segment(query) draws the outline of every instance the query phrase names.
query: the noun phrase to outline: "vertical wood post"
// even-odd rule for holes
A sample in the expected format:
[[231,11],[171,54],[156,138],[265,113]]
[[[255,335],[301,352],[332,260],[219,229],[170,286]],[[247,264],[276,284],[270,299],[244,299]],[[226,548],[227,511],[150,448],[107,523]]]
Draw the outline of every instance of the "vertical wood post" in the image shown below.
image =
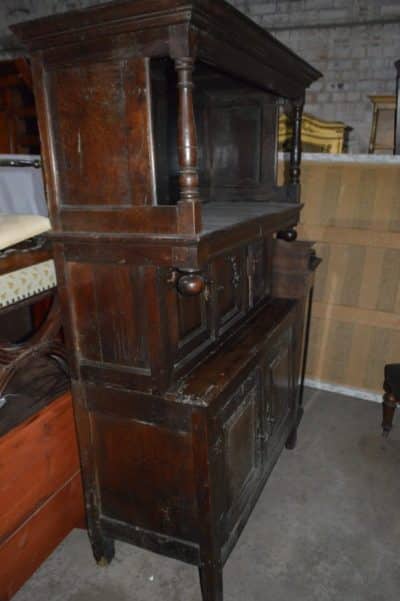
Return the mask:
[[397,71],[396,90],[396,100],[395,123],[395,133],[394,152],[395,156],[400,154],[400,60],[395,63],[395,66]]
[[193,103],[193,74],[194,62],[192,58],[181,58],[175,60],[175,68],[177,72],[178,100],[178,149],[179,171],[180,200],[185,201],[195,201],[199,199],[199,181],[197,167],[197,139]]
[[302,152],[301,145],[301,131],[302,117],[304,102],[303,98],[296,100],[293,104],[293,116],[292,145],[290,159],[290,170],[289,168],[290,183],[294,185],[299,185],[300,181],[300,175],[301,153]]

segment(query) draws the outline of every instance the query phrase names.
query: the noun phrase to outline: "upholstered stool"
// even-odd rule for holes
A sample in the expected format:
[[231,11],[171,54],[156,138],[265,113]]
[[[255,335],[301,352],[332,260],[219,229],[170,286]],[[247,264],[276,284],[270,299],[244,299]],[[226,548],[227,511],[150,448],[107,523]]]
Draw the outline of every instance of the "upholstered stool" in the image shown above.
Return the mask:
[[394,414],[397,405],[400,404],[400,363],[398,364],[389,364],[385,366],[385,376],[384,387],[385,393],[383,397],[383,420],[382,424],[384,436],[388,436],[392,428]]
[[36,331],[27,339],[20,343],[13,343],[0,337],[0,405],[5,403],[4,392],[16,373],[32,365],[32,360],[39,357],[53,357],[65,365],[65,350],[59,336],[61,325],[60,313],[56,289],[57,284],[50,242],[43,234],[51,228],[48,218],[38,215],[0,214],[0,313],[11,311],[23,304],[31,305],[48,296],[52,296],[52,305],[47,315]]
[[56,282],[54,266],[49,250],[45,248],[47,242],[39,236],[50,229],[50,223],[48,218],[38,215],[0,214],[0,309],[13,304],[56,286]]

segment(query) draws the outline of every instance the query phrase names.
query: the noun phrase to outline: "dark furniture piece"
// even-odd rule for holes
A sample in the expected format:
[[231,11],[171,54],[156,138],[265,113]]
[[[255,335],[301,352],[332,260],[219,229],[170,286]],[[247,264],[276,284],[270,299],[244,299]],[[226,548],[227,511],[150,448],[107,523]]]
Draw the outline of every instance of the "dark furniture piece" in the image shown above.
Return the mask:
[[[70,386],[61,331],[61,318],[52,259],[51,244],[44,234],[49,228],[49,219],[36,215],[6,214],[0,213],[0,491],[0,600],[8,601],[71,530],[84,524],[84,503],[71,395],[69,391]],[[0,161],[0,178],[3,166],[15,168],[32,164],[32,160],[25,157],[10,160],[3,157]]]
[[[49,220],[43,216],[33,215],[0,213],[0,436],[27,419],[36,412],[69,389],[69,381],[65,347],[62,341],[60,309],[50,241],[44,236],[50,225]],[[13,159],[8,162],[18,169],[19,159]],[[29,162],[26,158],[20,161],[24,166]],[[0,165],[5,164],[6,160],[1,158]]]
[[40,149],[40,145],[34,100],[32,89],[32,77],[29,65],[24,57],[0,62],[0,154],[38,153]]
[[383,397],[383,418],[382,427],[384,436],[388,436],[393,426],[393,419],[397,405],[400,405],[400,364],[387,364],[385,367],[385,374],[384,387],[385,393]]
[[[37,403],[34,412],[25,412],[18,415],[18,424],[4,433],[3,428],[0,433],[0,479],[1,483],[0,506],[0,600],[8,601],[69,533],[73,528],[84,527],[84,507],[81,476],[73,414],[71,394],[67,393],[45,405]],[[32,374],[27,373],[26,382]]]
[[[72,370],[74,404],[83,472],[89,532],[95,557],[100,564],[112,560],[116,538],[199,566],[204,601],[222,601],[222,569],[283,447],[294,448],[300,415],[300,381],[305,313],[317,260],[309,242],[297,242],[294,227],[299,220],[301,115],[306,87],[321,75],[317,71],[222,0],[141,0],[113,3],[14,27],[31,52],[59,287]],[[287,186],[276,186],[278,108],[288,102],[293,112],[293,142]]]
[[394,154],[400,154],[400,60],[395,63],[397,73],[396,84],[396,101],[395,122],[395,149]]

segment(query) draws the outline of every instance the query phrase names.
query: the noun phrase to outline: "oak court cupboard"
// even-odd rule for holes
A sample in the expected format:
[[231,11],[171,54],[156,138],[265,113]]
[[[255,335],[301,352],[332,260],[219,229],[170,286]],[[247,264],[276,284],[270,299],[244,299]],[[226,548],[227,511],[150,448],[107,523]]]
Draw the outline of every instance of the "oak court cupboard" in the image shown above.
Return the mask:
[[[22,24],[12,28],[31,53],[58,282],[70,360],[75,413],[85,493],[89,535],[96,560],[103,564],[112,561],[115,538],[199,566],[203,601],[222,601],[222,570],[282,449],[295,446],[297,427],[302,414],[300,381],[305,317],[317,259],[310,243],[297,241],[295,228],[300,212],[300,129],[305,90],[321,74],[223,0],[132,0],[115,2]],[[278,115],[282,108],[290,111],[293,119],[293,142],[286,186],[276,184]]]

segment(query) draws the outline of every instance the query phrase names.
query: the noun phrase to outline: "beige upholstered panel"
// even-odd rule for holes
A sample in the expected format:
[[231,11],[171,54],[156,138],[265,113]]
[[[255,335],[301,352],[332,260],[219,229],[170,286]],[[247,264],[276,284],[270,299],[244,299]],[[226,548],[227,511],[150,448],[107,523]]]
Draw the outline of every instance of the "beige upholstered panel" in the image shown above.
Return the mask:
[[302,198],[305,205],[299,230],[300,238],[315,240],[317,251],[323,260],[316,279],[314,312],[311,333],[308,377],[331,383],[377,392],[382,392],[383,369],[386,362],[400,361],[400,164],[375,164],[366,162],[304,162],[302,176]]

